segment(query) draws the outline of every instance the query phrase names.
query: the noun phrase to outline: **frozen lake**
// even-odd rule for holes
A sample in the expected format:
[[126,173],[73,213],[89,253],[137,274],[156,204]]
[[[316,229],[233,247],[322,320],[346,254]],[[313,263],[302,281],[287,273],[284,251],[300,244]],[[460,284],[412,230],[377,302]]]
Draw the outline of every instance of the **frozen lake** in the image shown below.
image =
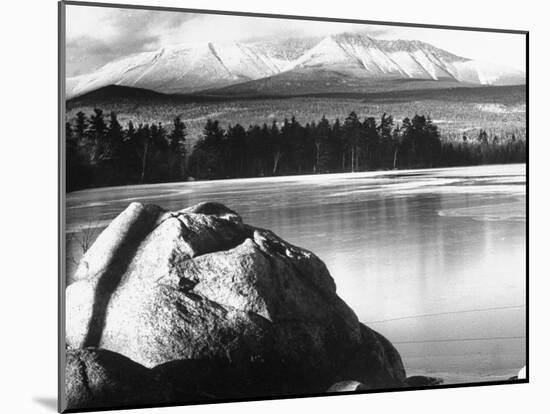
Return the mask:
[[[245,222],[272,230],[290,242],[313,251],[326,263],[337,284],[339,294],[355,311],[361,320],[390,339],[401,353],[408,375],[422,374],[440,376],[448,382],[487,381],[512,377],[525,364],[526,352],[526,202],[525,165],[506,165],[405,171],[377,172],[163,184],[96,189],[70,193],[67,198],[67,232],[70,239],[87,227],[102,228],[132,201],[157,204],[167,209],[177,210],[202,201],[219,201],[241,214]],[[70,275],[79,256],[77,244],[68,245],[67,268]]]

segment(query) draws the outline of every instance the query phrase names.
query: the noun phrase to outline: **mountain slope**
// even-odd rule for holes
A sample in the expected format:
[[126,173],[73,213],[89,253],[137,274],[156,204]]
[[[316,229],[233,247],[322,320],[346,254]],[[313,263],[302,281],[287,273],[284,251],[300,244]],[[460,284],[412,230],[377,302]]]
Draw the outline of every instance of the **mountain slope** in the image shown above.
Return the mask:
[[392,90],[401,85],[414,85],[421,81],[430,81],[421,85],[432,87],[456,85],[509,85],[525,83],[525,76],[523,72],[500,65],[477,61],[458,56],[420,41],[390,40],[376,40],[362,33],[342,33],[321,38],[295,38],[245,43],[215,43],[209,42],[181,45],[133,55],[111,62],[92,73],[67,79],[66,97],[71,98],[110,84],[143,88],[165,93],[189,93],[222,90],[224,94],[233,91],[240,93],[244,90],[281,94],[295,93],[295,87],[307,93],[322,92],[340,87],[349,90],[356,88],[368,92],[373,85]]
[[[301,68],[321,68],[325,70],[334,70],[365,78],[399,78],[431,79],[435,80],[454,77],[446,69],[445,64],[439,60],[430,51],[427,44],[424,48],[411,48],[412,42],[403,43],[407,48],[396,48],[392,43],[376,41],[365,35],[344,33],[327,37],[298,60],[296,67]],[[462,59],[456,56],[456,60]]]
[[165,93],[189,93],[209,87],[219,87],[272,75],[282,72],[287,68],[290,61],[263,53],[256,45],[249,46],[236,43],[221,44],[205,43],[184,45],[180,47],[163,48],[154,52],[146,52],[131,56],[109,63],[93,73],[67,79],[67,97],[73,97],[110,84],[143,88]]

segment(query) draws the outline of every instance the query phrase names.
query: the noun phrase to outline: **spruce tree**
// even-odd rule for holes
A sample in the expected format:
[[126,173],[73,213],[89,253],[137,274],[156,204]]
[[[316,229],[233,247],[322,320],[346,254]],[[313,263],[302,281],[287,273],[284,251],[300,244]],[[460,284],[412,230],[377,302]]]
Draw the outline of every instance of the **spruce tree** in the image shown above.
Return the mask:
[[110,115],[109,124],[107,132],[106,155],[108,158],[112,158],[116,159],[120,158],[122,149],[124,136],[123,129],[118,120],[115,112],[111,112]]
[[90,118],[90,122],[89,126],[88,131],[92,144],[92,153],[91,160],[95,162],[101,159],[105,154],[105,139],[107,130],[107,126],[104,120],[103,115],[103,111],[98,108],[94,108],[94,114]]
[[[362,126],[356,113],[352,111],[345,120],[343,128],[344,128],[343,143],[344,148],[348,153],[347,159],[349,160],[350,170],[352,172],[357,171],[359,167],[359,150],[362,130]],[[343,161],[343,169],[345,166],[345,158]]]
[[180,116],[177,116],[173,122],[173,129],[169,136],[171,155],[171,178],[175,180],[180,180],[184,178],[185,172],[185,167],[186,147],[185,143],[186,137],[186,125],[181,120]]
[[381,118],[380,123],[377,128],[379,139],[379,147],[377,155],[377,166],[384,168],[392,168],[394,151],[393,150],[393,139],[392,132],[394,124],[392,116],[384,113]]
[[86,137],[86,132],[88,124],[88,121],[85,114],[81,111],[79,111],[76,115],[75,131],[76,137],[80,142],[83,142]]

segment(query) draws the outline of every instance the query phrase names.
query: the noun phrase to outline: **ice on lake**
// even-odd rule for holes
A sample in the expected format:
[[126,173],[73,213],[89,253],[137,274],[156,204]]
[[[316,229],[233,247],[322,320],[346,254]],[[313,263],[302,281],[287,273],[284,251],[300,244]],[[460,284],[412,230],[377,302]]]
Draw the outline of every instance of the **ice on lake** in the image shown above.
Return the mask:
[[[327,265],[336,282],[339,294],[355,311],[360,319],[390,339],[400,351],[409,375],[420,374],[442,376],[449,382],[489,381],[513,376],[526,362],[525,316],[526,294],[526,202],[525,165],[507,165],[401,171],[392,171],[178,183],[95,189],[71,193],[67,196],[66,229],[70,240],[86,227],[101,229],[131,202],[155,203],[167,209],[176,210],[203,201],[219,201],[240,213],[246,222],[272,230],[290,242],[315,252]],[[69,277],[78,258],[78,250],[72,243],[68,248],[68,271]]]

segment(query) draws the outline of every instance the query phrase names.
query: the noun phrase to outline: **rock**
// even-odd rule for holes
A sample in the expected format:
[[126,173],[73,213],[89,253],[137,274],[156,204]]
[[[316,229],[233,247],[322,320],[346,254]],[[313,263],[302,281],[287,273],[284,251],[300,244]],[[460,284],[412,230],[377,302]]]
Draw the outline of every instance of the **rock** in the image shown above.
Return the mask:
[[[225,393],[230,397],[294,393],[321,392],[337,382],[351,379],[376,386],[393,387],[404,384],[406,376],[399,354],[387,339],[360,323],[352,310],[337,296],[335,284],[324,263],[312,253],[287,243],[269,231],[244,224],[237,213],[218,203],[204,203],[176,212],[167,212],[157,207],[131,203],[104,231],[84,256],[73,283],[66,290],[66,331],[68,348],[98,347],[117,352],[154,371],[156,376],[176,384],[198,384],[201,392],[218,396]],[[190,391],[184,385],[181,393]]]
[[400,356],[398,352],[388,339],[377,332],[360,323],[361,339],[361,349],[352,360],[353,361],[346,369],[349,378],[358,379],[373,389],[380,388],[393,388],[401,386],[406,379],[406,373]]
[[360,391],[369,390],[370,388],[366,385],[356,381],[343,381],[332,385],[326,392],[341,392]]
[[127,407],[134,406],[183,402],[195,402],[208,400],[215,397],[204,392],[200,378],[215,373],[204,370],[205,366],[198,361],[179,367],[177,378],[165,375],[163,366],[150,369],[145,367],[120,354],[103,349],[95,348],[86,348],[67,351],[65,388],[66,396],[66,409],[81,409]]
[[419,376],[411,376],[406,379],[406,387],[415,387],[434,386],[443,384],[443,380],[441,378],[433,377],[422,376],[418,375]]
[[129,405],[150,404],[161,399],[161,395],[157,393],[152,374],[148,369],[119,354],[105,350],[89,348],[87,349],[71,350],[67,352],[66,373],[66,381],[65,385],[67,409],[81,409],[111,407]]
[[[72,280],[79,280],[88,276],[88,275],[103,272],[110,267],[116,266],[116,260],[120,261],[121,256],[128,255],[137,242],[154,228],[164,212],[159,207],[152,205],[144,206],[138,203],[131,203],[129,207],[116,217],[106,229],[100,234],[94,243],[87,251],[80,261]],[[104,248],[111,245],[111,248]]]
[[[199,398],[206,399],[221,398],[226,399],[238,397],[248,397],[268,393],[275,384],[269,376],[258,383],[259,376],[251,363],[232,363],[223,359],[202,359],[175,360],[154,367],[152,371],[157,382],[169,385],[170,394],[180,401],[186,401]],[[259,368],[266,368],[262,364]]]

